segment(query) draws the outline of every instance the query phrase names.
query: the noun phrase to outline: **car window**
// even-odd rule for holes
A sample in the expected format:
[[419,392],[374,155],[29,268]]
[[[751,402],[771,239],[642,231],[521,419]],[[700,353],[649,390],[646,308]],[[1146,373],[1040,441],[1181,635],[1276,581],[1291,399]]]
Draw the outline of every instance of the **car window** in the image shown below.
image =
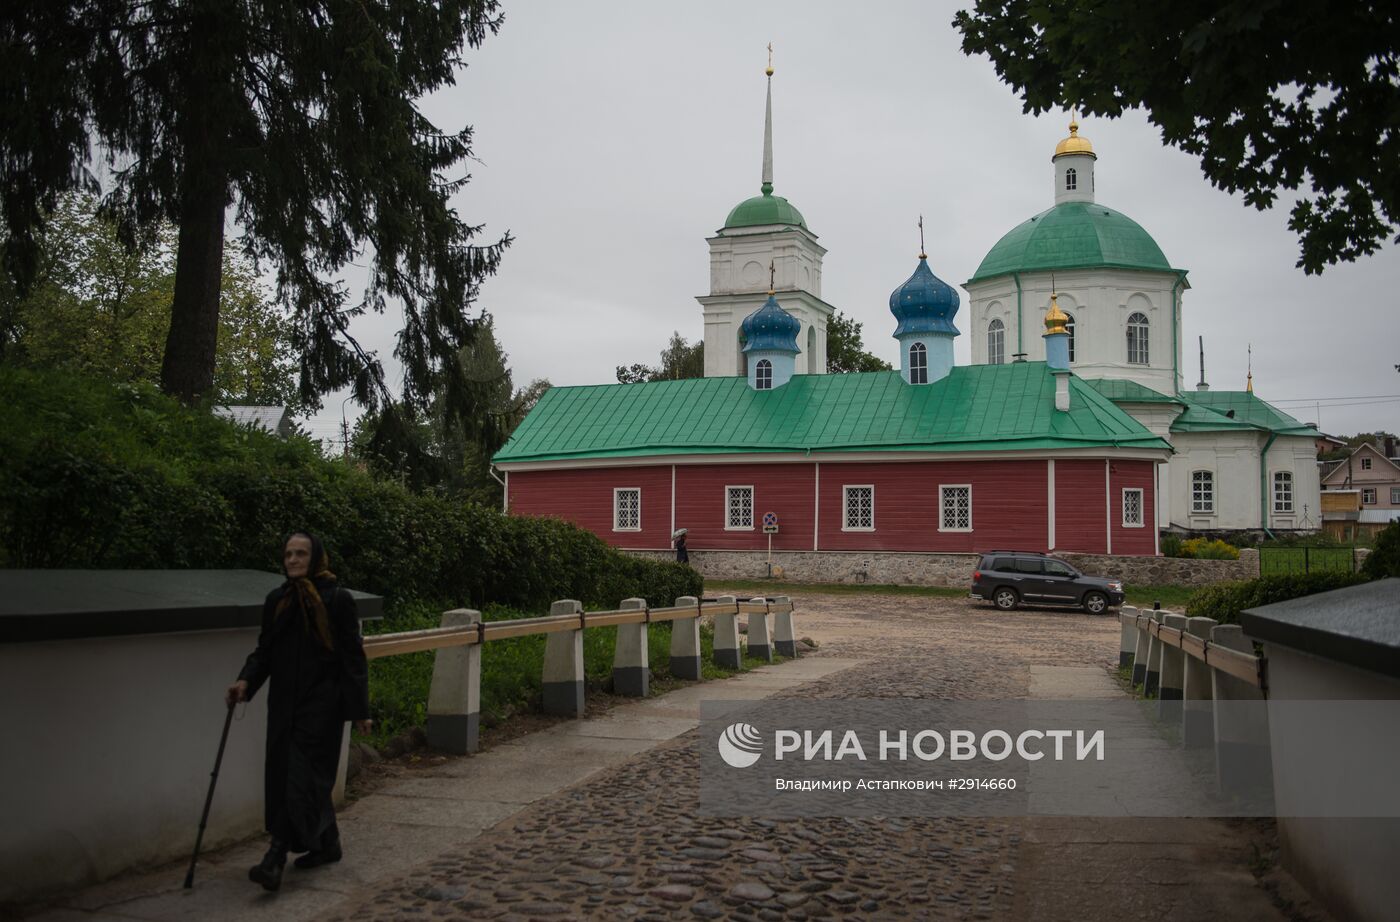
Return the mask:
[[1021,558],[1015,559],[1015,571],[1027,574],[1041,574],[1041,563],[1040,559]]
[[1073,576],[1076,574],[1067,565],[1057,561],[1047,560],[1042,563],[1044,563],[1044,570],[1046,574],[1058,576]]
[[1014,570],[1013,560],[1009,558],[995,558],[992,569],[999,572],[1009,572]]

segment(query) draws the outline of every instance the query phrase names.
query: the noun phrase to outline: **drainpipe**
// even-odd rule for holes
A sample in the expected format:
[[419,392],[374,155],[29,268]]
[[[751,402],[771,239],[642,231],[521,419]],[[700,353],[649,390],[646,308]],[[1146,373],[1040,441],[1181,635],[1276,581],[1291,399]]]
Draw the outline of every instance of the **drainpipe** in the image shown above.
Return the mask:
[[1013,272],[1013,278],[1017,292],[1017,355],[1024,355],[1022,336],[1023,321],[1022,314],[1022,289],[1019,272]]
[[508,512],[508,504],[509,500],[507,484],[504,480],[496,474],[495,466],[488,464],[488,474],[502,486],[503,490],[503,503],[502,512]]
[[1272,541],[1274,537],[1268,527],[1268,502],[1269,498],[1268,485],[1268,476],[1267,453],[1277,437],[1277,432],[1271,432],[1261,452],[1261,459],[1260,463],[1261,473],[1261,527],[1265,533]]
[[1172,289],[1171,338],[1172,348],[1173,394],[1180,395],[1180,388],[1179,383],[1180,379],[1178,367],[1179,362],[1177,329],[1179,304],[1179,294],[1181,287],[1184,283],[1186,274],[1185,270],[1179,270],[1177,280]]

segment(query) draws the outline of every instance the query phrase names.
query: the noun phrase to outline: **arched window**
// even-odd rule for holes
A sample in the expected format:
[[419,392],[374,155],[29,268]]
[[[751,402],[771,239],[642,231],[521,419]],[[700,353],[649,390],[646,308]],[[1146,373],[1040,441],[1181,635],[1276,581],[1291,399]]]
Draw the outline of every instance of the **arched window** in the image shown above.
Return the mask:
[[755,370],[755,389],[760,390],[772,389],[773,385],[773,373],[771,361],[762,358],[757,364]]
[[815,326],[809,326],[807,333],[807,369],[809,374],[816,374],[826,370],[817,367],[816,360],[816,333]]
[[1291,472],[1275,472],[1273,476],[1273,512],[1278,513],[1292,513],[1294,509],[1293,476]]
[[909,348],[909,360],[908,364],[910,384],[928,384],[927,354],[925,345],[920,342],[915,342]]
[[1005,326],[1001,319],[994,319],[988,324],[987,343],[987,364],[1003,364],[1005,360],[1004,346]]
[[1071,363],[1075,361],[1075,326],[1076,322],[1073,315],[1065,312],[1068,319],[1065,326],[1068,336],[1067,342],[1068,350],[1068,359]]
[[1065,175],[1065,187],[1066,191],[1075,191],[1077,188],[1077,170],[1073,168],[1067,168]]
[[1147,316],[1140,312],[1136,312],[1129,316],[1127,323],[1127,363],[1145,365],[1149,363],[1148,331],[1149,325]]

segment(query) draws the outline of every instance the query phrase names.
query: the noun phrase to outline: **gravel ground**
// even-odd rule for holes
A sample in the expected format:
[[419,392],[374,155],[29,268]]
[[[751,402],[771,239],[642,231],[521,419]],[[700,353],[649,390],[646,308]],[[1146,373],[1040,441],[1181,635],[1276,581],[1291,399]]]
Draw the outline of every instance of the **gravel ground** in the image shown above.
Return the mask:
[[[357,920],[439,917],[519,920],[574,918],[666,920],[719,919],[1023,919],[1033,915],[1034,893],[1018,893],[1018,864],[1033,822],[1021,819],[981,818],[739,820],[693,816],[699,762],[690,733],[514,815],[461,849],[432,861],[393,883],[358,894]],[[1030,665],[1108,665],[1117,658],[1118,620],[1050,610],[1004,613],[961,599],[888,596],[813,595],[797,598],[797,633],[819,642],[815,656],[864,657],[865,665],[781,694],[798,698],[1014,698],[1027,696]],[[1226,832],[1226,854],[1240,846],[1241,888],[1254,888],[1247,867],[1246,834]],[[1099,918],[1114,905],[1106,896],[1078,918]],[[1118,913],[1117,918],[1157,918],[1155,911]],[[1271,905],[1255,891],[1251,905]]]

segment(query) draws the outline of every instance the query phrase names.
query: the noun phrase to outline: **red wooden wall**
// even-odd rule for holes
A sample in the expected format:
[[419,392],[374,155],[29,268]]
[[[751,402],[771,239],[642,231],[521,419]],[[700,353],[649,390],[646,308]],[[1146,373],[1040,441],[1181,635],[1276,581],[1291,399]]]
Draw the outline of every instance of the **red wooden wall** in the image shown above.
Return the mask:
[[[817,493],[820,550],[882,550],[912,552],[973,552],[994,549],[1047,550],[1049,466],[1045,460],[982,460],[976,461],[846,462],[750,464],[675,465],[675,527],[688,528],[691,549],[763,550],[768,543],[759,523],[764,512],[777,512],[781,528],[773,543],[774,550],[813,550],[813,501]],[[509,511],[516,514],[559,517],[588,529],[616,547],[663,549],[670,548],[672,465],[513,472],[509,475]],[[1106,554],[1110,526],[1114,554],[1150,555],[1155,553],[1155,462],[1111,460],[1106,492],[1104,459],[1058,459],[1055,464],[1055,550]],[[939,531],[939,485],[971,484],[973,532]],[[875,485],[875,530],[843,531],[843,486]],[[641,532],[613,532],[613,488],[636,487],[642,489]],[[755,528],[739,531],[726,530],[725,486],[753,486]],[[1122,488],[1139,487],[1144,490],[1144,527],[1126,529],[1122,524]]]

